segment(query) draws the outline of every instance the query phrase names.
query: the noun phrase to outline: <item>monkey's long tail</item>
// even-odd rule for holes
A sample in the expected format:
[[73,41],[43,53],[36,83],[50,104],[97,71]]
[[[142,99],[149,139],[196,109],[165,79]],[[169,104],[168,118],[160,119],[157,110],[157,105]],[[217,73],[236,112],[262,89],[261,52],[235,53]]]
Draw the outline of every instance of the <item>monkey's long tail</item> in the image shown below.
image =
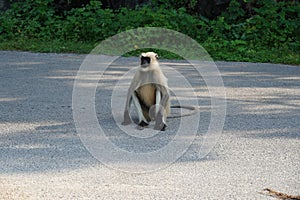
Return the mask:
[[199,110],[198,108],[194,106],[182,105],[172,105],[171,108],[178,108],[190,110],[191,111],[186,113],[180,114],[176,114],[172,115],[172,114],[167,117],[168,118],[178,118],[188,116],[190,116],[195,114],[200,111]]

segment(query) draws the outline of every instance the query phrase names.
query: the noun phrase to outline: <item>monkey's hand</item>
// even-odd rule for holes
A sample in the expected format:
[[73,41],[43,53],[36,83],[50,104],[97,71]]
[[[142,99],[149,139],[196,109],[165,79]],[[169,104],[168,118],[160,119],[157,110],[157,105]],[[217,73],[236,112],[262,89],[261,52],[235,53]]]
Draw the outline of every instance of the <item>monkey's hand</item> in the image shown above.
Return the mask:
[[156,130],[165,131],[167,129],[167,125],[166,124],[162,122],[163,123],[157,124],[159,123],[156,123],[154,129]]
[[132,121],[129,114],[129,111],[125,111],[124,114],[124,122],[123,120],[122,125],[127,125],[131,123],[132,123]]
[[157,130],[165,131],[167,127],[168,126],[164,123],[162,114],[160,113],[162,112],[159,112],[156,117],[156,119],[154,129]]

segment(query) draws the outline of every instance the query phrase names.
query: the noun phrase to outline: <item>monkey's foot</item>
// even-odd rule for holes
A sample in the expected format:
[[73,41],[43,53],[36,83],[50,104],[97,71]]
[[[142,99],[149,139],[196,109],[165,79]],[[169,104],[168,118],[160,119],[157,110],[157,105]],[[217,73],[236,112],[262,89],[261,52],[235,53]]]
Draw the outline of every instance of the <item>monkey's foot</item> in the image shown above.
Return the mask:
[[138,124],[137,129],[139,130],[143,130],[144,128],[145,127],[149,125],[149,124],[143,121],[142,121]]
[[149,125],[147,122],[142,121],[138,124],[140,125],[138,126],[145,127]]
[[155,124],[155,125],[154,129],[157,130],[165,131],[167,129],[167,125],[163,123],[161,124]]

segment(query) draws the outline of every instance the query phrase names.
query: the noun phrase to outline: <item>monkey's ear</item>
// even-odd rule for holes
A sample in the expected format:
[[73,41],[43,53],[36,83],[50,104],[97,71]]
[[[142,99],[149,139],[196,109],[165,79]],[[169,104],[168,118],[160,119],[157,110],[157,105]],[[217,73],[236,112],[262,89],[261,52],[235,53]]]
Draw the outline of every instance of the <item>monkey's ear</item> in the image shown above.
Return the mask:
[[159,60],[159,56],[156,54],[155,53],[155,57],[158,61]]

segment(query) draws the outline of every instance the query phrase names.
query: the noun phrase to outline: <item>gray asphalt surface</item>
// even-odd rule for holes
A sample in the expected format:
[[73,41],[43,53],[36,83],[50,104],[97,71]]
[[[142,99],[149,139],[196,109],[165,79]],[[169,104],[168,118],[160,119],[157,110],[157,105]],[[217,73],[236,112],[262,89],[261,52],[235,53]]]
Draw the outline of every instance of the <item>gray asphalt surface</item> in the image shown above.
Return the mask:
[[[76,130],[72,113],[72,94],[74,79],[85,55],[65,54],[47,54],[20,52],[0,51],[0,199],[271,199],[275,198],[258,193],[263,189],[268,188],[294,195],[300,195],[300,66],[277,65],[273,64],[216,62],[224,83],[226,92],[227,112],[223,132],[217,144],[204,159],[197,158],[197,149],[209,125],[210,117],[210,95],[204,82],[178,61],[162,61],[171,66],[178,66],[195,88],[199,97],[200,121],[197,137],[184,155],[168,167],[152,172],[139,174],[122,172],[106,166],[91,155],[80,139]],[[127,136],[118,128],[111,113],[110,100],[118,76],[123,74],[138,63],[138,58],[121,58],[115,62],[106,77],[100,80],[95,97],[96,112],[99,122],[110,139],[122,149],[144,152],[153,151],[162,147],[171,141],[180,119],[168,119],[169,129],[144,143]],[[143,167],[143,163],[133,163],[129,161],[124,164]],[[157,163],[147,163],[147,165],[157,165]],[[82,87],[88,87],[89,81]]]

